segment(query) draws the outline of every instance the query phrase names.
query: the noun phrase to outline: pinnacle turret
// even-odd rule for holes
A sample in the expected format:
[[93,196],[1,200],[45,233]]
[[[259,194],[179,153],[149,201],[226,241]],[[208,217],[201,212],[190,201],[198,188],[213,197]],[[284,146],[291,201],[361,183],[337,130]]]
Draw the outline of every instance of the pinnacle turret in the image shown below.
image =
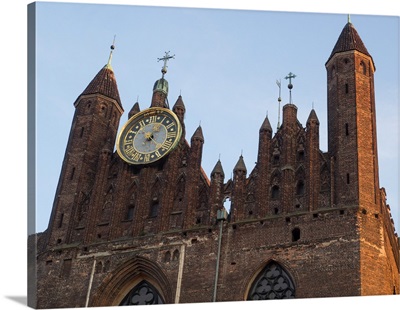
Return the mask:
[[268,118],[268,117],[267,115],[263,122],[261,126],[259,131],[261,132],[264,131],[271,132],[272,134],[272,128]]
[[176,102],[173,107],[173,110],[178,109],[178,108],[183,110],[184,111],[186,110],[185,106],[183,102],[182,97],[180,94]]
[[245,173],[247,172],[247,169],[244,162],[244,161],[242,154],[239,158],[239,159],[236,165],[235,166],[233,171],[235,172],[242,171]]
[[212,177],[216,174],[218,173],[219,174],[223,176],[224,178],[224,173],[221,162],[219,159],[216,164],[211,173],[211,177]]
[[130,119],[131,117],[141,111],[140,110],[139,104],[140,103],[136,102],[131,109],[128,114],[128,118]]
[[319,120],[314,109],[312,109],[307,120],[307,124],[312,123],[310,122],[315,122],[318,126],[319,124]]
[[177,100],[172,109],[175,114],[180,118],[181,122],[183,122],[184,115],[186,111],[186,109],[184,103],[182,99],[182,96],[180,95]]
[[191,141],[197,140],[202,142],[203,144],[204,142],[204,138],[201,126],[199,125],[195,132],[194,133],[191,139]]

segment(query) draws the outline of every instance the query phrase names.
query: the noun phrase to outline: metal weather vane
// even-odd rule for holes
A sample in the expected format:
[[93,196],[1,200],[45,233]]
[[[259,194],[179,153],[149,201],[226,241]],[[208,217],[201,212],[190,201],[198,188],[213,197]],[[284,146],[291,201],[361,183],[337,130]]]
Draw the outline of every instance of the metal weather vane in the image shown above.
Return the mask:
[[279,89],[278,106],[278,119],[277,130],[279,130],[280,124],[280,105],[282,100],[281,97],[281,80],[279,79],[280,80],[276,80],[276,83]]
[[114,35],[114,37],[112,45],[110,47],[110,52],[108,61],[106,66],[110,68],[111,68],[111,63],[113,51],[115,48],[115,41],[116,35]]

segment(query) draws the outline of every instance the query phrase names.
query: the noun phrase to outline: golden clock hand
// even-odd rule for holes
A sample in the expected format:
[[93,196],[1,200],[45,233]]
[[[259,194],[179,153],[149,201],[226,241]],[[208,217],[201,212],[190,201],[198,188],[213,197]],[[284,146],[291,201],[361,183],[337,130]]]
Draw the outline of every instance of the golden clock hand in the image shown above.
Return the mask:
[[154,140],[152,136],[150,137],[151,141],[153,141],[155,144],[157,149],[158,149],[163,145]]

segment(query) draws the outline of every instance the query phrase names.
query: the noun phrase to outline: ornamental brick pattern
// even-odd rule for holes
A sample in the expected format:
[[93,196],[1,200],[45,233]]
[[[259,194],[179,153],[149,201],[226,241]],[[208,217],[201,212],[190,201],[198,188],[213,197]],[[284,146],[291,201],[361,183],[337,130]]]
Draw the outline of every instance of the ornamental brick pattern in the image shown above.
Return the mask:
[[[226,181],[222,163],[218,160],[209,178],[200,166],[205,138],[199,126],[188,143],[184,121],[186,107],[180,95],[172,109],[177,114],[183,128],[183,135],[176,149],[168,156],[153,164],[145,166],[129,166],[113,151],[122,110],[115,77],[109,64],[101,70],[75,102],[75,112],[48,228],[45,232],[29,237],[29,274],[32,286],[29,295],[30,305],[40,308],[103,306],[136,303],[184,303],[246,300],[250,298],[288,297],[303,298],[393,294],[399,294],[399,239],[395,231],[384,189],[379,187],[374,92],[374,63],[352,24],[347,23],[326,63],[328,103],[328,153],[319,149],[319,121],[315,110],[311,111],[305,127],[297,120],[297,107],[291,103],[283,106],[283,123],[274,135],[267,117],[260,126],[257,164],[250,171],[241,156],[233,170],[233,178]],[[166,97],[167,86],[160,87],[158,80],[156,84],[150,106],[169,107]],[[231,202],[231,209],[227,217],[223,217],[224,203],[228,198]],[[128,113],[130,118],[141,110],[137,102]]]

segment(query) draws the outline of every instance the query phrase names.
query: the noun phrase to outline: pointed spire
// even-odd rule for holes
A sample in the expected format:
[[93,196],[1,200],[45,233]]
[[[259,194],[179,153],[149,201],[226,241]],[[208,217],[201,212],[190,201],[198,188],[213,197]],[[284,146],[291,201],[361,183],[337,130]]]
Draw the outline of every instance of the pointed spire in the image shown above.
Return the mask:
[[121,107],[122,106],[119,94],[115,77],[113,71],[108,68],[103,67],[97,74],[82,93],[81,95],[96,94],[101,94],[116,100]]
[[183,109],[184,112],[185,110],[185,106],[181,95],[179,95],[179,96],[173,107],[173,111],[174,110],[177,108]]
[[236,165],[235,166],[233,171],[235,172],[242,171],[245,173],[247,172],[247,170],[244,162],[243,157],[244,156],[240,155],[239,159]]
[[259,131],[261,132],[265,131],[273,133],[272,132],[272,128],[268,118],[268,117],[267,115],[263,122],[261,126]]
[[219,158],[216,164],[211,173],[211,177],[215,176],[214,175],[218,173],[219,174],[223,176],[224,178],[224,173],[220,159]]
[[173,112],[177,115],[181,122],[182,123],[183,123],[184,117],[186,111],[185,106],[183,102],[182,97],[180,94],[172,109]]
[[349,51],[354,50],[358,51],[372,58],[360,37],[357,31],[352,23],[348,20],[341,33],[335,45],[327,62],[337,53]]
[[310,124],[312,122],[317,123],[315,124],[319,125],[319,120],[316,113],[314,109],[312,109],[307,120],[307,124]]
[[111,61],[113,49],[115,49],[115,45],[112,45],[110,55],[107,63],[97,74],[81,94],[82,95],[96,94],[100,94],[108,97],[117,101],[120,107],[122,108],[121,102],[117,85],[115,76],[111,66]]
[[191,141],[196,140],[198,140],[202,142],[203,144],[204,142],[204,138],[201,126],[199,125],[195,132],[194,133],[191,139]]
[[128,115],[128,119],[129,119],[134,115],[140,112],[140,109],[138,101],[137,101],[133,106],[129,112]]

